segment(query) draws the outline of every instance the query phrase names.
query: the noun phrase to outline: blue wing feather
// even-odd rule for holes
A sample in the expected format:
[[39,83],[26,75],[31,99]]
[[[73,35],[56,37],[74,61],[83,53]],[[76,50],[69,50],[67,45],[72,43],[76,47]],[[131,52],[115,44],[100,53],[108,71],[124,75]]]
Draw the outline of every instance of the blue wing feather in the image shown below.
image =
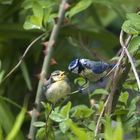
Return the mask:
[[108,64],[101,61],[92,61],[88,59],[81,59],[81,62],[83,66],[87,68],[92,70],[95,74],[100,74],[107,70],[107,69],[111,68],[115,66],[114,64]]

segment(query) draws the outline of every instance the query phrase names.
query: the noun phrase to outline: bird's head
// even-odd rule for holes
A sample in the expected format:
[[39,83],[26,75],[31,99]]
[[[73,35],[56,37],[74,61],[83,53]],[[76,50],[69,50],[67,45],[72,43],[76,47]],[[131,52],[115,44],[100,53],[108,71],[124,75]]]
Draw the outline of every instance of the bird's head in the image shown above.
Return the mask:
[[51,78],[53,82],[62,81],[60,80],[65,80],[67,77],[64,71],[57,70],[51,73]]
[[83,68],[80,62],[80,59],[75,59],[72,61],[71,62],[68,67],[69,71],[73,72],[71,73],[79,74]]

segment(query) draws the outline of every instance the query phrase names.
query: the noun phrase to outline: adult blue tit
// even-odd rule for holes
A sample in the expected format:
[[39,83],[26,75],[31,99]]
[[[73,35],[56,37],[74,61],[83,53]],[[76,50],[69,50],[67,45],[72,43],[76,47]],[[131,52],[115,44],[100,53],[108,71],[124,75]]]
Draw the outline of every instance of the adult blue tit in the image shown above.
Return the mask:
[[60,100],[61,99],[65,97],[66,97],[66,95],[70,94],[71,90],[71,89],[67,76],[66,76],[64,71],[57,70],[53,72],[52,72],[50,77],[47,83],[46,88],[45,97],[46,95],[47,100],[54,104]]
[[92,82],[95,82],[101,79],[106,75],[107,71],[108,70],[114,67],[116,65],[114,64],[110,64],[100,61],[92,61],[88,59],[83,58],[81,59],[76,59],[72,61],[71,62],[68,67],[69,70],[73,73],[81,75],[83,77],[88,80]]

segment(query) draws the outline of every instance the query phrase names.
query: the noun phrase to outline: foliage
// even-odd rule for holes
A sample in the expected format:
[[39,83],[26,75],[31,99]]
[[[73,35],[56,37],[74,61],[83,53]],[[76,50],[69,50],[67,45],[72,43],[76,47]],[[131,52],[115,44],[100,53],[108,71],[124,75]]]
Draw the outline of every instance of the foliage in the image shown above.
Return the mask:
[[[33,108],[33,104],[35,97],[36,89],[38,81],[35,76],[40,72],[42,65],[42,60],[44,57],[42,44],[49,39],[52,30],[57,20],[60,0],[39,0],[0,0],[0,84],[0,139],[19,140],[24,140],[28,133],[30,122],[29,118],[26,114],[26,106],[21,107],[26,94],[31,93],[28,105],[29,110]],[[121,29],[126,33],[132,35],[132,38],[128,46],[128,50],[132,57],[138,74],[140,73],[140,53],[139,49],[140,43],[140,15],[136,13],[136,9],[140,6],[139,0],[127,0],[123,1],[119,0],[73,0],[69,2],[70,6],[66,12],[64,21],[61,27],[57,41],[55,45],[52,57],[57,61],[57,65],[50,65],[49,73],[57,69],[67,70],[68,63],[74,58],[87,58],[95,60],[109,61],[111,59],[118,60],[117,52],[119,51],[119,33]],[[140,127],[139,106],[140,96],[136,81],[132,71],[129,71],[128,75],[122,86],[119,98],[115,98],[117,103],[114,111],[107,115],[101,117],[100,128],[104,127],[105,131],[101,133],[100,131],[95,138],[95,134],[97,121],[104,107],[105,102],[103,97],[108,96],[111,92],[105,88],[108,84],[110,79],[97,83],[88,83],[83,87],[86,88],[83,93],[77,92],[71,95],[68,102],[57,104],[49,116],[48,115],[51,110],[51,106],[46,100],[42,102],[42,111],[38,121],[33,124],[37,129],[36,137],[40,140],[48,139],[69,140],[91,140],[102,137],[107,140],[137,139],[140,139]],[[39,41],[34,44],[27,54],[26,57],[20,66],[8,79],[3,82],[2,81],[4,77],[18,62],[23,53],[29,44],[38,36],[43,33],[46,35]],[[68,74],[72,87],[72,91],[78,90],[85,81],[84,79],[72,74]],[[125,56],[122,63],[128,61]]]

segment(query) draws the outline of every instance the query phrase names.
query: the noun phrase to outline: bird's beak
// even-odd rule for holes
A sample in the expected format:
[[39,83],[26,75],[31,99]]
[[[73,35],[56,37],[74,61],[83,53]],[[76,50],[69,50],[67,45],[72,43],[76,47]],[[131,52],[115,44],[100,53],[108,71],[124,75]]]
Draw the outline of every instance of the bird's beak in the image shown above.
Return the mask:
[[65,76],[65,71],[62,71],[60,75],[60,79],[63,80],[64,79],[66,75]]
[[63,71],[62,70],[61,75],[64,75],[65,73],[65,71]]

